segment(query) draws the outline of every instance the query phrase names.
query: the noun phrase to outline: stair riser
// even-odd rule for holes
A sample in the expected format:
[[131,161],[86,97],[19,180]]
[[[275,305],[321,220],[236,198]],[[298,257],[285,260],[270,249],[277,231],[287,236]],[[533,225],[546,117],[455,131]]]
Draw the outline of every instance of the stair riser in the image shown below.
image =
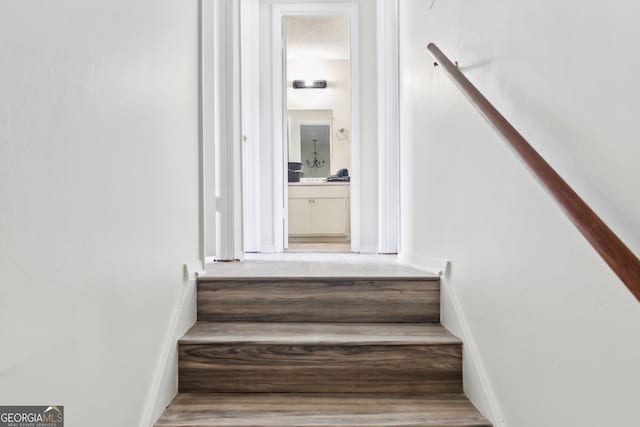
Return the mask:
[[374,322],[405,323],[409,322],[436,323],[440,322],[440,287],[438,281],[396,280],[318,280],[293,279],[295,280],[258,281],[200,282],[198,286],[198,321],[250,321],[273,322]]
[[339,345],[279,345],[245,344],[234,345],[222,344],[186,344],[179,347],[180,392],[205,393],[267,392],[279,393],[462,393],[462,345],[451,345],[414,346],[410,345],[395,346],[391,345],[361,346]]

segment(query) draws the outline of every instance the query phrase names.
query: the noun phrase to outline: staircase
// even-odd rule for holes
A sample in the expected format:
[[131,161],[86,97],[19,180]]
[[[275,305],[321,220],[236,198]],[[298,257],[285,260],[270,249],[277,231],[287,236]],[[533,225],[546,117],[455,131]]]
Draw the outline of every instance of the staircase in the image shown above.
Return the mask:
[[198,321],[179,342],[179,393],[154,426],[159,427],[312,427],[433,426],[444,427],[491,426],[462,393],[462,343],[440,324],[439,285],[437,278],[412,277],[344,278],[311,277],[275,278],[200,279],[198,283]]

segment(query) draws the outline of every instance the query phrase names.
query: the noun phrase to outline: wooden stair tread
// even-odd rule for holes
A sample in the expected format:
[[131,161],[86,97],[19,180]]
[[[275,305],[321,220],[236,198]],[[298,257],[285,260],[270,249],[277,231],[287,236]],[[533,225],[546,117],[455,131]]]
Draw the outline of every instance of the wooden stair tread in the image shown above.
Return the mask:
[[377,393],[385,395],[391,393],[462,393],[462,343],[439,324],[336,323],[218,323],[198,322],[179,343],[179,391],[187,393]]
[[330,394],[192,394],[180,393],[157,422],[154,427],[326,427],[383,427],[387,426],[428,427],[487,427],[492,426],[477,410],[463,394],[443,394],[416,396],[400,395]]
[[236,343],[287,344],[311,344],[324,345],[339,344],[362,345],[440,345],[461,344],[460,340],[449,332],[440,324],[427,323],[423,324],[411,323],[290,323],[278,322],[274,323],[254,322],[201,322],[196,323],[180,340],[180,344]]
[[463,394],[463,343],[440,324],[440,285],[438,276],[427,277],[416,275],[385,277],[364,274],[323,276],[283,276],[277,268],[272,276],[199,278],[197,288],[197,323],[179,340],[178,351],[179,394],[156,423],[155,427],[487,427],[491,425]]

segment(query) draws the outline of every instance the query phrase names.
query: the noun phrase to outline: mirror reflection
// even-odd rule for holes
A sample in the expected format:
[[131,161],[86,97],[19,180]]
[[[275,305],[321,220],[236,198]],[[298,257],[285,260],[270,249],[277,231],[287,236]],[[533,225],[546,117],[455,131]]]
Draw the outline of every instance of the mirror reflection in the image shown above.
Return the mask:
[[332,134],[332,110],[289,110],[289,162],[296,162],[301,163],[302,177],[307,178],[325,178],[331,174]]

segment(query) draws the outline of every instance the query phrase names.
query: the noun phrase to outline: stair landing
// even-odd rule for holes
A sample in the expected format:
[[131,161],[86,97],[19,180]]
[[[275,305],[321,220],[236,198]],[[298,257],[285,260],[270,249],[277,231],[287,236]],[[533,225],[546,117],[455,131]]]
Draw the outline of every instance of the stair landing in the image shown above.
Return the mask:
[[304,277],[383,278],[421,277],[427,280],[439,280],[439,276],[398,264],[396,255],[387,255],[344,253],[295,253],[253,254],[247,253],[244,262],[218,263],[212,263],[207,265],[205,273],[199,277],[204,278],[245,278],[249,277],[278,278]]

